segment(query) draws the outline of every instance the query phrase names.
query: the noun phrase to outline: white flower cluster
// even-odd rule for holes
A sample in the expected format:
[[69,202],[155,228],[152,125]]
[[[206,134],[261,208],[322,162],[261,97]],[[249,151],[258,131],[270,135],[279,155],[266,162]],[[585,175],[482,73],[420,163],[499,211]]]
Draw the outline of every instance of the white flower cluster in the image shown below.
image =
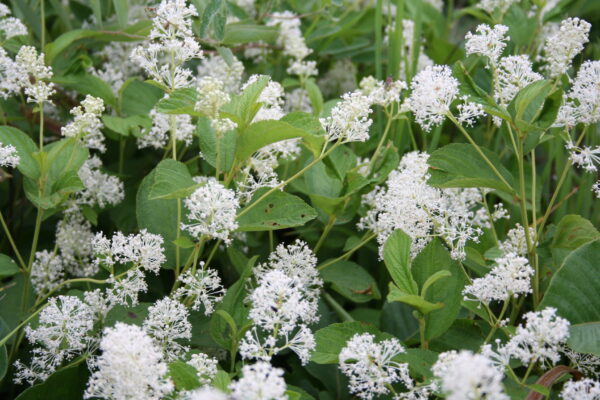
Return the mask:
[[280,32],[277,40],[277,44],[283,47],[284,54],[293,58],[290,62],[289,68],[287,70],[288,74],[298,75],[305,78],[309,76],[318,75],[315,61],[305,61],[304,59],[313,52],[307,47],[300,28],[301,22],[299,18],[293,13],[289,11],[283,12],[277,12],[273,13],[267,22],[267,26],[279,26]]
[[88,382],[88,386],[84,398],[119,399],[138,399],[159,400],[174,390],[174,384],[166,378],[168,368],[160,350],[155,344],[150,336],[137,326],[117,323],[114,328],[105,328],[100,345],[101,355],[89,362],[90,368],[93,372]]
[[[157,149],[163,148],[167,145],[169,138],[169,133],[171,129],[170,122],[170,115],[157,112],[155,109],[152,109],[149,114],[152,119],[152,127],[148,130],[142,131],[143,135],[137,138],[137,145],[139,149],[150,147]],[[175,116],[176,140],[181,141],[188,145],[192,144],[195,126],[192,122],[191,116],[187,114],[179,114]]]
[[45,295],[54,289],[64,281],[65,269],[62,257],[54,252],[50,252],[46,250],[36,252],[30,275],[31,283],[34,289],[37,294]]
[[40,313],[38,326],[34,329],[29,326],[25,329],[26,337],[31,344],[35,346],[32,351],[32,356],[29,367],[18,361],[14,364],[16,368],[15,382],[20,383],[25,381],[31,384],[39,380],[43,381],[49,376],[64,362],[70,360],[87,348],[91,339],[90,335],[94,322],[94,314],[89,306],[74,296],[57,296],[49,299],[47,306]]
[[327,141],[340,141],[341,143],[356,142],[356,141],[363,142],[369,139],[369,131],[372,121],[369,117],[372,103],[370,98],[358,90],[342,95],[342,101],[337,104],[331,111],[331,116],[320,119],[321,123],[327,134]]
[[493,28],[486,24],[482,24],[476,27],[476,35],[469,31],[465,38],[466,42],[465,47],[467,55],[476,54],[487,57],[491,65],[495,67],[506,45],[506,41],[510,39],[506,34],[509,28],[507,26],[498,24],[493,27]]
[[49,99],[55,92],[53,83],[49,82],[53,75],[51,67],[46,66],[44,62],[44,53],[38,54],[36,50],[33,46],[22,46],[15,58],[15,65],[13,66],[18,72],[16,76],[17,80],[16,84],[19,89],[23,88],[24,92],[27,97],[27,101],[39,104],[46,102],[50,102]]
[[100,118],[105,108],[103,100],[99,98],[88,95],[82,102],[80,106],[75,107],[70,111],[74,118],[72,122],[61,128],[62,135],[66,137],[75,137],[82,141],[86,147],[103,152],[107,151],[104,142],[104,137],[101,131],[103,124]]
[[77,192],[76,197],[76,203],[82,205],[96,206],[103,208],[109,205],[115,205],[119,203],[123,200],[125,195],[123,182],[119,178],[107,174],[101,171],[102,161],[95,154],[85,162],[79,170],[78,175],[82,182],[85,188],[81,191]]
[[[270,256],[268,263],[258,266],[256,270],[257,286],[248,297],[252,305],[249,315],[254,324],[253,329],[247,332],[240,345],[240,352],[244,358],[256,358],[267,361],[274,355],[288,348],[297,354],[303,364],[307,363],[311,352],[315,346],[314,336],[306,325],[318,321],[318,300],[322,284],[316,268],[317,258],[304,242],[297,241],[288,247],[280,244]],[[283,345],[277,344],[283,340]]]
[[503,57],[497,65],[496,74],[496,78],[494,81],[494,97],[500,105],[507,106],[518,93],[523,88],[536,81],[543,79],[543,76],[533,71],[531,61],[527,55],[516,55],[512,56]]
[[191,337],[192,326],[188,320],[189,313],[184,305],[179,302],[168,297],[157,301],[148,308],[148,315],[143,323],[143,328],[146,333],[152,337],[158,349],[162,351],[166,361],[173,361],[181,357],[189,351],[189,347],[180,344],[177,340],[189,340]]
[[[510,229],[508,232],[505,240],[499,243],[499,248],[504,255],[513,254],[523,257],[528,254],[527,240],[524,227],[517,223],[514,228]],[[535,248],[536,242],[536,233],[534,227],[529,227],[529,236],[533,243],[532,244]]]
[[362,93],[369,98],[371,104],[379,105],[383,107],[387,107],[392,104],[396,104],[400,102],[401,91],[408,88],[405,82],[399,80],[397,81],[379,81],[371,76],[369,76],[362,79],[359,86]]
[[187,231],[196,238],[202,235],[212,238],[220,239],[227,243],[231,242],[230,234],[238,228],[238,224],[236,219],[239,202],[234,191],[226,188],[214,178],[203,178],[198,183],[204,183],[183,201],[188,211],[187,218],[192,223],[188,224],[182,223],[181,228]]
[[189,270],[182,274],[178,278],[182,283],[182,287],[178,288],[173,296],[181,301],[192,301],[191,308],[196,311],[200,310],[200,306],[204,306],[204,312],[207,316],[213,313],[216,303],[220,302],[225,294],[226,290],[221,284],[221,280],[215,269],[204,268],[205,263],[201,261],[196,272]]
[[220,80],[211,76],[205,76],[197,79],[197,89],[199,98],[195,105],[195,110],[205,114],[211,121],[211,126],[216,132],[218,137],[225,132],[236,128],[238,124],[227,118],[219,118],[219,109],[230,101],[230,96],[225,90],[224,83]]
[[556,78],[566,73],[570,66],[573,59],[583,50],[584,46],[589,40],[588,36],[591,28],[591,24],[578,18],[569,18],[562,21],[560,25],[560,29],[553,35],[547,38],[543,50],[544,55],[542,60],[546,63],[545,68],[550,77]]
[[427,245],[433,236],[438,236],[444,239],[451,249],[452,258],[462,259],[466,256],[464,247],[469,240],[477,241],[482,232],[475,224],[476,213],[473,211],[481,201],[481,193],[475,189],[440,189],[432,187],[427,184],[429,177],[427,160],[429,155],[425,153],[413,152],[404,155],[397,170],[391,172],[384,187],[376,187],[375,190],[363,197],[363,203],[370,208],[357,226],[361,229],[368,229],[377,234],[377,240],[380,246],[380,255],[382,255],[384,244],[393,231],[400,229],[412,238],[411,255],[415,256]]
[[600,87],[597,83],[600,81],[600,61],[586,61],[581,66],[570,90],[565,97],[554,126],[563,126],[571,128],[580,123],[588,125],[600,122]]
[[[97,68],[91,67],[87,70],[91,74],[98,77],[110,85],[116,97],[119,95],[119,91],[125,82],[130,77],[140,75],[144,69],[131,59],[130,55],[133,49],[139,45],[135,42],[110,42],[101,50],[96,53],[103,61],[102,65]],[[130,13],[134,5],[130,4]],[[132,23],[131,18],[128,22]]]
[[582,168],[588,172],[596,172],[598,168],[597,168],[596,164],[600,164],[600,146],[593,147],[587,146],[580,147],[576,146],[571,142],[568,142],[566,147],[569,152],[569,158],[573,164]]
[[513,254],[509,253],[495,260],[496,264],[488,274],[481,278],[474,279],[470,285],[466,286],[463,292],[466,301],[470,298],[466,295],[471,295],[482,303],[487,305],[492,301],[508,301],[511,296],[516,297],[532,292],[530,278],[534,275],[534,271],[526,258]]
[[20,161],[20,158],[16,149],[13,145],[3,145],[0,141],[0,167],[10,167],[14,168],[18,166]]
[[215,358],[212,358],[202,352],[197,354],[192,354],[190,360],[186,364],[193,366],[196,370],[197,376],[200,382],[205,385],[211,383],[217,374],[218,370],[217,368],[218,362]]
[[517,359],[525,365],[529,365],[537,363],[541,366],[548,364],[553,365],[557,363],[561,357],[560,353],[563,349],[569,336],[569,321],[556,315],[556,308],[548,307],[540,311],[534,312],[529,312],[524,315],[525,325],[519,325],[507,343],[503,345],[497,339],[497,347],[495,351],[488,345],[484,346],[483,353],[494,359],[501,365],[507,365],[512,358]]
[[412,93],[406,102],[406,107],[415,114],[416,122],[426,131],[430,131],[433,126],[442,124],[450,110],[450,106],[458,94],[458,80],[452,76],[452,70],[447,66],[441,65],[427,67],[416,75],[411,84]]
[[560,397],[565,400],[600,400],[600,382],[587,378],[577,381],[572,380],[567,382],[564,386],[561,392]]
[[77,277],[87,277],[95,275],[98,271],[98,266],[92,262],[93,251],[93,243],[95,235],[92,231],[91,225],[77,209],[70,209],[65,212],[64,218],[57,224],[56,231],[56,246],[60,253],[61,263],[66,272]]
[[287,400],[288,398],[285,393],[286,389],[286,384],[283,378],[283,369],[275,368],[266,362],[258,362],[251,365],[245,365],[242,369],[242,377],[237,381],[230,384],[231,394],[234,400]]
[[7,40],[11,38],[16,36],[27,35],[28,33],[27,29],[23,23],[17,18],[8,16],[11,14],[9,7],[4,4],[0,4],[0,30],[2,34],[2,39]]
[[491,14],[497,10],[503,15],[507,12],[511,5],[520,1],[521,0],[481,0],[477,5],[477,7],[482,9]]
[[367,333],[354,335],[346,344],[339,354],[339,362],[341,371],[349,378],[349,391],[360,398],[370,400],[377,395],[382,395],[390,393],[389,387],[395,383],[401,382],[408,389],[412,389],[414,384],[409,374],[408,364],[394,361],[395,357],[406,351],[397,339],[389,339],[376,343],[374,335]]
[[186,61],[203,56],[200,46],[191,32],[192,17],[198,16],[196,8],[192,5],[187,5],[185,0],[162,0],[155,10],[156,15],[153,19],[153,28],[150,34],[150,43],[136,47],[131,53],[131,57],[134,62],[142,67],[151,78],[171,90],[190,86],[193,79],[191,70],[183,66]]
[[224,58],[219,55],[215,55],[211,54],[202,60],[200,64],[197,68],[198,77],[212,77],[222,82],[223,87],[226,92],[230,94],[238,93],[240,88],[244,71],[244,64],[234,57],[230,60],[231,64],[228,64]]
[[466,350],[458,352],[451,351],[440,354],[437,361],[432,368],[434,376],[439,379],[439,385],[448,400],[480,399],[495,400],[508,400],[509,398],[504,392],[502,383],[503,377],[502,371],[497,368],[489,358],[481,354],[475,354]]

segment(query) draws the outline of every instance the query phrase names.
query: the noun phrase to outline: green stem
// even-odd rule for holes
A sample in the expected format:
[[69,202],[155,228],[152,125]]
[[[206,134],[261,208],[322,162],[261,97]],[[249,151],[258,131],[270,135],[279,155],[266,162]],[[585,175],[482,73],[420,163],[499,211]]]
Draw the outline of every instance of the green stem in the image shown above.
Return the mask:
[[369,172],[371,173],[375,165],[375,163],[381,151],[381,149],[384,143],[387,138],[392,124],[393,118],[391,118],[386,112],[387,120],[386,125],[384,129],[384,131],[380,140],[371,159],[369,167]]
[[274,192],[288,185],[288,184],[304,174],[307,170],[311,168],[326,157],[336,148],[342,143],[336,142],[330,149],[326,151],[288,179],[273,187],[268,190],[255,201],[244,208],[237,216],[238,219],[247,213],[258,204],[262,202],[266,198]]
[[40,308],[30,315],[16,327],[3,338],[0,341],[0,347],[6,344],[10,338],[16,334],[30,321],[46,307],[44,306],[45,307],[40,307]]
[[3,228],[11,246],[23,270],[27,269],[27,265],[24,261],[12,236],[4,218],[1,211],[0,212],[0,224],[1,224]]
[[492,170],[494,173],[506,187],[512,190],[511,186],[497,169],[491,161],[483,152],[477,144],[471,137],[469,134],[455,118],[452,114],[448,113],[448,117],[457,127],[469,142],[476,150],[486,163]]
[[[37,104],[40,110],[40,115],[39,136],[39,147],[41,153],[43,151],[44,143],[44,106],[43,102]],[[43,0],[42,3],[43,5]]]
[[317,267],[318,270],[322,270],[329,266],[334,264],[340,261],[348,258],[356,251],[366,244],[377,235],[372,233],[365,235],[364,239],[351,249],[347,251],[347,252],[336,258],[326,262],[322,264]]
[[510,301],[510,295],[508,298],[504,300],[504,303],[502,308],[500,314],[496,320],[496,322],[493,326],[489,333],[484,342],[484,344],[488,343],[493,337],[499,327],[504,316],[508,308],[508,305]]
[[418,318],[419,325],[420,341],[421,349],[423,349],[427,350],[429,345],[428,341],[425,339],[426,321],[425,316],[420,316],[422,317]]
[[323,244],[330,231],[334,225],[336,220],[336,216],[335,215],[331,215],[317,243],[313,250],[316,254]]
[[353,317],[330,295],[326,292],[323,292],[323,296],[324,298],[327,302],[334,310],[338,315],[342,321],[346,322],[350,322],[355,321]]

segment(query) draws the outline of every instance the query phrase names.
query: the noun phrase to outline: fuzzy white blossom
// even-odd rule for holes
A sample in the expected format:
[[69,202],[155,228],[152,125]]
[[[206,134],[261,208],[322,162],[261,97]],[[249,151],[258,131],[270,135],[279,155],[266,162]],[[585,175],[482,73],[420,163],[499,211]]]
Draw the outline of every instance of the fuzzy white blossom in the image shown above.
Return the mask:
[[392,104],[400,102],[400,96],[402,91],[408,88],[405,82],[399,80],[395,81],[379,81],[371,76],[369,76],[362,79],[359,85],[361,92],[365,95],[369,97],[371,103],[386,107]]
[[104,137],[101,131],[103,124],[100,118],[105,108],[103,100],[99,98],[88,95],[81,103],[81,105],[73,108],[70,112],[74,117],[73,121],[61,128],[61,134],[66,137],[74,137],[82,141],[85,146],[91,149],[95,149],[101,152],[106,152],[106,146],[104,143]]
[[569,321],[556,315],[556,308],[548,307],[540,311],[534,312],[529,312],[524,315],[525,325],[519,325],[515,333],[503,347],[499,348],[499,352],[516,359],[527,365],[533,363],[549,364],[553,365],[560,360],[560,351],[568,338],[570,325]]
[[65,263],[63,259],[60,255],[45,250],[36,252],[30,275],[31,283],[36,293],[41,295],[49,293],[64,281],[65,271]]
[[39,380],[43,381],[49,377],[62,363],[71,359],[85,351],[91,339],[90,335],[94,321],[94,315],[91,308],[76,297],[72,296],[60,296],[50,298],[47,305],[41,312],[39,316],[39,322],[36,328],[29,326],[25,329],[25,334],[29,342],[33,345],[32,356],[29,367],[19,361],[15,364],[17,371],[14,380],[19,383],[25,381],[31,384]]
[[439,354],[438,360],[432,368],[433,375],[439,379],[439,383],[442,391],[446,396],[445,398],[449,400],[482,399],[491,400],[509,400],[509,398],[505,393],[502,385],[503,375],[501,371],[493,363],[488,357],[480,354],[475,354],[466,350],[458,352],[452,351]]
[[459,113],[456,119],[459,123],[472,127],[475,123],[477,119],[482,117],[486,115],[482,105],[481,104],[468,101],[468,97],[466,95],[460,99],[464,102],[456,106]]
[[[527,239],[524,227],[517,223],[514,228],[510,229],[508,232],[505,240],[499,243],[499,248],[504,255],[512,253],[521,256],[525,256],[528,254],[528,250]],[[529,229],[529,236],[533,246],[535,247],[536,236],[535,231],[532,226]]]
[[196,369],[196,373],[200,383],[205,384],[209,384],[216,376],[218,371],[217,367],[219,362],[214,358],[212,358],[207,355],[203,353],[193,354],[187,364],[190,365]]
[[230,96],[225,90],[224,83],[220,80],[211,76],[204,76],[197,80],[198,99],[195,105],[195,110],[204,114],[211,120],[211,126],[219,136],[225,132],[236,128],[238,125],[228,118],[219,118],[219,109],[230,101]]
[[320,121],[327,134],[327,141],[339,141],[343,143],[354,142],[358,141],[363,142],[369,139],[369,129],[372,123],[369,115],[372,111],[370,98],[358,91],[343,94],[342,99],[331,111],[331,115],[325,118],[321,118]]
[[92,372],[84,398],[147,400],[159,400],[174,390],[174,384],[166,378],[168,371],[167,365],[162,358],[162,353],[149,336],[138,326],[117,323],[114,328],[105,328],[100,345],[101,354],[90,362]]
[[180,300],[189,299],[192,301],[191,309],[198,311],[203,305],[205,315],[209,315],[213,313],[216,303],[221,301],[226,291],[221,282],[216,270],[203,267],[205,262],[201,261],[196,272],[189,270],[180,275],[178,279],[182,282],[182,286],[176,290],[174,296]]
[[487,57],[491,65],[495,66],[503,51],[509,38],[506,34],[509,28],[507,26],[498,24],[492,27],[486,24],[482,24],[476,27],[476,33],[468,32],[465,38],[466,42],[465,47],[467,55],[476,54]]
[[450,110],[450,106],[458,94],[458,80],[452,76],[452,71],[448,66],[442,65],[428,67],[415,76],[411,84],[412,92],[406,103],[407,108],[415,114],[416,122],[426,131],[430,131],[433,126],[442,124]]
[[136,47],[131,54],[132,61],[141,66],[151,78],[171,90],[190,86],[193,80],[192,71],[184,66],[188,60],[202,58],[203,54],[199,44],[194,37],[191,29],[192,25],[192,18],[199,15],[194,5],[187,5],[186,0],[162,0],[155,10],[155,16],[152,20],[153,24],[150,34],[150,43]]
[[9,144],[4,146],[0,141],[0,167],[9,167],[14,168],[18,166],[20,161],[20,157],[16,149],[13,145]]
[[[150,147],[156,149],[160,149],[165,147],[169,141],[169,135],[171,128],[170,119],[171,115],[160,113],[153,109],[148,113],[152,120],[152,125],[150,129],[142,131],[142,136],[137,138],[137,145],[139,149]],[[193,140],[193,133],[195,129],[191,116],[187,114],[179,114],[175,116],[176,140],[183,142],[187,145],[191,144]]]
[[284,108],[286,112],[301,111],[301,112],[312,113],[312,106],[309,95],[308,96],[308,91],[302,88],[297,88],[285,94],[285,103]]
[[203,235],[213,238],[221,239],[226,243],[231,243],[230,233],[238,228],[238,224],[236,220],[237,211],[239,207],[239,201],[236,197],[235,192],[226,188],[215,179],[211,178],[204,178],[199,182],[204,184],[194,191],[189,197],[184,200],[184,204],[188,211],[188,217],[190,224],[182,223],[181,228],[187,231],[195,237]]
[[164,356],[167,361],[173,361],[179,358],[187,352],[190,348],[179,343],[179,340],[190,340],[192,327],[188,319],[189,313],[184,305],[179,302],[168,297],[166,297],[157,301],[148,308],[148,315],[143,323],[143,328],[154,340],[156,344],[163,352]]
[[398,168],[390,173],[385,187],[378,187],[363,197],[363,202],[368,208],[367,214],[359,221],[358,228],[368,229],[376,233],[381,257],[387,238],[397,229],[403,230],[412,239],[411,252],[413,258],[427,245],[433,236],[440,236],[451,248],[451,256],[456,259],[464,259],[466,243],[471,240],[476,242],[483,231],[475,225],[477,215],[473,210],[481,201],[481,192],[476,189],[438,189],[426,184],[429,178],[427,161],[430,156],[426,153],[412,152],[404,155]]
[[301,22],[299,18],[293,13],[288,10],[283,12],[273,12],[267,22],[267,26],[279,26],[279,34],[277,38],[277,45],[283,46],[283,54],[293,58],[290,61],[290,65],[287,71],[290,74],[295,74],[304,77],[318,75],[318,71],[316,67],[316,62],[312,61],[304,61],[305,58],[313,52],[306,44],[300,28]]
[[569,157],[573,165],[577,166],[583,169],[588,172],[596,172],[598,168],[596,164],[600,164],[600,146],[593,147],[587,146],[579,147],[575,145],[571,142],[568,142],[566,147],[569,152]]
[[9,56],[4,48],[0,47],[0,97],[5,99],[19,92],[21,89],[19,76],[21,72],[16,62],[11,58]]
[[107,174],[101,171],[102,161],[95,154],[85,162],[79,170],[78,174],[85,188],[76,194],[76,203],[82,205],[97,206],[103,208],[109,205],[115,205],[119,203],[123,200],[125,195],[123,182],[119,178]]
[[516,297],[532,292],[530,279],[535,272],[526,258],[509,253],[495,260],[496,264],[488,274],[481,278],[474,279],[470,285],[466,286],[462,293],[465,294],[465,300],[469,299],[468,295],[472,296],[484,304],[488,304],[492,301],[508,301],[510,296]]
[[574,127],[577,123],[592,124],[600,122],[600,85],[597,84],[600,80],[600,61],[587,61],[582,64],[579,70],[571,88],[564,98],[563,104],[559,110],[559,114],[555,122],[554,126],[559,126]]
[[360,398],[369,400],[378,395],[384,395],[390,392],[389,387],[394,384],[400,382],[410,390],[413,386],[413,382],[409,375],[408,364],[393,361],[395,357],[406,351],[397,339],[387,339],[376,343],[374,335],[367,333],[354,335],[340,352],[339,357],[340,370],[349,378],[349,391]]
[[234,57],[230,60],[226,60],[219,55],[213,55],[211,54],[202,60],[197,69],[198,75],[200,77],[210,76],[222,82],[224,90],[229,94],[233,94],[238,92],[240,88],[244,71],[244,64]]
[[543,50],[543,59],[546,64],[545,69],[550,77],[556,78],[566,73],[571,65],[572,60],[583,50],[584,46],[589,40],[588,36],[591,28],[591,24],[579,18],[567,18],[561,22],[559,31],[547,38]]
[[92,262],[94,234],[91,229],[91,225],[77,209],[67,211],[64,218],[57,224],[56,231],[56,245],[59,251],[65,270],[70,274],[79,277],[89,277],[95,275],[98,271],[98,266]]
[[40,104],[46,102],[51,103],[50,98],[55,92],[53,83],[48,82],[53,76],[52,68],[45,65],[43,53],[38,54],[36,50],[33,46],[22,46],[15,58],[16,67],[19,72],[17,85],[25,90],[24,92],[27,97],[27,101]]
[[563,389],[560,394],[560,397],[565,400],[600,400],[600,382],[587,378],[577,381],[569,381],[564,385]]
[[157,274],[162,264],[167,260],[164,254],[163,241],[162,236],[150,233],[143,229],[137,234],[131,234],[127,236],[120,232],[116,232],[111,239],[106,239],[102,233],[98,233],[94,241],[94,250],[98,257],[95,262],[101,263],[111,266],[117,263],[122,264],[132,263],[149,271]]
[[496,78],[494,82],[494,97],[501,105],[505,106],[509,104],[519,91],[535,81],[542,80],[543,76],[533,71],[531,62],[527,55],[515,55],[501,58],[496,70]]
[[505,14],[508,10],[512,4],[519,2],[521,0],[481,0],[477,5],[477,7],[482,9],[491,14],[495,11],[499,11],[501,14]]
[[[130,55],[133,49],[138,46],[138,42],[110,42],[102,49],[95,53],[103,62],[100,66],[88,68],[88,72],[93,75],[98,77],[110,85],[115,96],[119,96],[119,91],[127,79],[134,76],[139,76],[143,72],[143,68],[135,62],[131,60]],[[130,13],[135,5],[130,3]],[[131,19],[128,22],[133,23]]]
[[272,366],[266,362],[258,362],[251,365],[245,365],[242,369],[242,377],[230,385],[232,400],[287,400],[288,398],[285,393],[286,389],[286,384],[283,378],[283,370]]
[[200,388],[190,391],[183,393],[181,399],[184,400],[230,400],[229,396],[220,390],[209,386],[204,386]]
[[2,39],[7,40],[11,38],[16,36],[27,35],[28,33],[27,29],[20,19],[13,17],[9,16],[11,13],[9,8],[5,4],[0,4],[2,8],[0,11],[0,30],[2,34]]

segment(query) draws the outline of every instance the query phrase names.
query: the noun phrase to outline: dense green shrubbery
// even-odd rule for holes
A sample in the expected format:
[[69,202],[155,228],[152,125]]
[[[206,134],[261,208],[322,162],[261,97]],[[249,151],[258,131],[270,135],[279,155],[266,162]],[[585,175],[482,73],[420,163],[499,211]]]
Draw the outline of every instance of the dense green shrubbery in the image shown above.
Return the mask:
[[428,399],[600,399],[599,201],[600,71],[598,29],[600,3],[594,0],[309,0],[305,1],[239,0],[18,0],[0,4],[0,223],[0,392],[3,398],[36,399],[340,399],[351,398]]

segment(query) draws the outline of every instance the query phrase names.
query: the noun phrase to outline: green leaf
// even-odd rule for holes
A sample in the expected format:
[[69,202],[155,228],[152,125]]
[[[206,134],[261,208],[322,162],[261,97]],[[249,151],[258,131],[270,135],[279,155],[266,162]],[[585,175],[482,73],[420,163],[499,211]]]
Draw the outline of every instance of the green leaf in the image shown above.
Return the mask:
[[229,391],[229,386],[231,382],[231,378],[229,376],[226,372],[222,370],[218,370],[216,375],[214,379],[213,380],[212,385],[216,388],[226,393]]
[[19,164],[17,168],[22,174],[29,178],[34,179],[38,178],[40,173],[38,163],[32,155],[39,150],[38,148],[31,138],[19,129],[7,126],[0,126],[0,143],[4,145],[12,145],[15,147],[20,158]]
[[164,96],[164,92],[160,89],[147,83],[134,78],[129,78],[122,86],[119,91],[119,103],[123,114],[131,116],[136,115],[147,115],[159,100]]
[[[297,226],[301,226],[312,219],[316,218],[317,214],[315,210],[298,197],[282,191],[276,190],[243,215],[238,217],[239,231],[259,231],[283,229]],[[254,203],[271,188],[260,188],[253,196],[250,202],[241,212]]]
[[418,310],[421,314],[426,315],[436,310],[441,309],[444,305],[441,303],[432,303],[427,301],[422,297],[418,295],[407,294],[392,283],[390,281],[389,288],[389,292],[387,298],[389,302],[397,301],[411,306]]
[[172,379],[176,389],[179,390],[192,390],[202,386],[198,378],[196,369],[192,366],[182,361],[175,361],[168,364],[169,375]]
[[192,240],[185,236],[180,236],[179,238],[173,241],[173,243],[177,246],[181,248],[191,248],[195,246],[194,242]]
[[228,11],[226,2],[219,0],[211,0],[206,6],[202,15],[199,35],[202,38],[207,37],[208,32],[212,31],[214,38],[219,41],[223,40],[225,33],[225,25]]
[[439,303],[443,304],[443,308],[437,311],[433,311],[426,316],[426,325],[425,338],[429,340],[439,336],[451,327],[458,315],[463,297],[462,292],[464,286],[463,273],[458,263],[452,259],[448,251],[439,239],[435,238],[414,258],[412,269],[415,279],[421,288],[421,293],[425,300],[435,304]]
[[526,130],[532,130],[531,126],[536,119],[537,115],[544,103],[552,87],[552,82],[545,80],[540,80],[530,84],[521,90],[519,92],[511,102],[508,107],[508,110],[515,124],[519,129]]
[[595,240],[580,247],[567,256],[560,268],[553,277],[538,310],[548,307],[556,307],[558,315],[569,320],[572,334],[568,341],[569,347],[578,352],[592,353],[600,357],[600,296],[600,264],[598,264],[598,254],[600,254],[600,240]]
[[86,389],[89,372],[85,362],[82,362],[75,366],[59,370],[51,375],[47,380],[40,384],[35,385],[27,389],[18,396],[15,400],[81,400]]
[[418,295],[418,288],[411,271],[411,256],[410,252],[412,240],[408,235],[401,230],[395,230],[385,242],[383,255],[385,264],[393,280],[400,290],[406,294],[411,295]]
[[339,353],[346,345],[347,341],[357,334],[369,333],[374,335],[377,341],[388,339],[392,337],[390,334],[380,332],[374,325],[355,321],[353,322],[335,323],[318,330],[315,334],[316,347],[311,356],[311,361],[320,364],[337,364],[339,361]]
[[262,105],[258,103],[258,99],[263,90],[267,86],[270,76],[260,75],[255,82],[249,85],[238,95],[233,97],[230,102],[222,107],[220,110],[238,124],[238,130],[241,131],[250,123]]
[[82,94],[90,95],[92,96],[101,98],[105,103],[112,106],[116,106],[116,101],[111,87],[101,79],[91,74],[80,74],[76,75],[56,76],[51,81],[65,88],[74,90]]
[[352,301],[358,303],[363,303],[375,299],[380,299],[381,295],[376,282],[370,274],[363,268],[354,262],[346,261],[340,261],[329,266],[325,269],[321,271],[321,276],[324,281],[332,284],[332,289]]
[[202,115],[201,113],[196,112],[194,108],[198,97],[197,89],[191,88],[182,88],[174,91],[160,100],[155,107],[156,111],[161,113],[175,115],[179,114]]
[[[199,138],[199,146],[203,157],[211,166],[216,167],[217,153],[217,134],[212,127],[209,118],[205,117],[199,117],[195,131],[195,135]],[[219,140],[219,167],[220,171],[226,171],[230,170],[234,162],[235,154],[238,144],[238,135],[236,130],[232,130],[223,133]]]
[[323,138],[312,134],[305,130],[293,126],[283,120],[267,120],[255,122],[242,131],[239,136],[236,152],[236,158],[241,161],[245,161],[258,150],[270,144],[284,140],[300,137],[304,139],[308,147],[315,153],[319,153],[324,142]]
[[127,26],[129,9],[128,0],[113,0],[113,3],[117,17],[118,24],[120,28],[124,28]]
[[104,326],[110,327],[114,326],[118,322],[140,326],[141,326],[148,315],[148,308],[153,304],[143,302],[131,307],[119,305],[115,306],[108,312],[104,322]]
[[305,87],[312,105],[313,115],[319,117],[323,109],[323,97],[320,89],[312,78],[310,78],[305,81]]
[[4,377],[8,369],[8,357],[5,344],[0,347],[0,382]]
[[13,260],[13,259],[8,256],[4,254],[0,254],[0,279],[16,275],[20,270],[17,264]]
[[155,170],[153,183],[150,189],[149,200],[164,199],[168,199],[186,197],[192,189],[197,186],[193,179],[186,165],[181,162],[169,159],[160,162]]
[[225,26],[225,31],[223,40],[223,44],[228,45],[232,45],[256,42],[262,41],[262,42],[271,44],[275,42],[279,33],[277,27],[243,23],[230,23]]
[[150,117],[145,115],[134,115],[127,117],[121,117],[109,115],[104,115],[102,118],[105,127],[123,136],[127,137],[131,135],[136,136],[141,136],[142,129],[149,130],[152,125],[152,121]]
[[[150,199],[150,193],[155,180],[156,168],[146,176],[142,181],[138,189],[136,200],[136,215],[139,229],[147,229],[150,233],[160,234],[164,240],[163,244],[167,261],[162,267],[172,269],[175,267],[175,250],[176,246],[172,243],[176,239],[178,227],[177,220],[177,199]],[[180,260],[185,261],[190,252],[188,248],[180,251]]]
[[596,239],[600,238],[600,233],[590,221],[578,215],[571,214],[563,217],[556,228],[551,247],[556,248],[574,250],[584,244]]
[[[244,301],[247,295],[247,278],[251,275],[253,266],[256,260],[256,257],[249,261],[237,282],[232,285],[227,291],[223,299],[217,306],[210,320],[210,333],[215,342],[224,348],[229,350],[232,346],[237,344],[240,338],[237,329],[232,331],[232,327],[243,327],[247,325],[249,309],[247,305]],[[223,317],[226,313],[233,320],[228,322],[228,319]]]
[[513,193],[514,180],[512,175],[502,164],[498,156],[489,150],[481,147],[481,149],[503,178],[507,181],[510,186],[504,184],[472,145],[461,143],[453,143],[445,146],[433,152],[428,160],[431,177],[429,180],[430,185],[443,188],[460,187],[484,187],[501,190],[508,193]]

